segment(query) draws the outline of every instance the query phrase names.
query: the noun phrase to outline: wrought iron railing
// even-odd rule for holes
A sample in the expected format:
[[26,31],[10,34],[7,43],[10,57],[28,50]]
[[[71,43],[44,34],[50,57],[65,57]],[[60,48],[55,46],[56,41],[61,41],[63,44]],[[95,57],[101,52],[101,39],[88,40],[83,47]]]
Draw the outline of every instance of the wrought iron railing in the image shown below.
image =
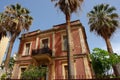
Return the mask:
[[43,48],[39,49],[36,49],[32,50],[32,55],[34,56],[40,54],[48,54],[52,56],[52,50],[49,48]]

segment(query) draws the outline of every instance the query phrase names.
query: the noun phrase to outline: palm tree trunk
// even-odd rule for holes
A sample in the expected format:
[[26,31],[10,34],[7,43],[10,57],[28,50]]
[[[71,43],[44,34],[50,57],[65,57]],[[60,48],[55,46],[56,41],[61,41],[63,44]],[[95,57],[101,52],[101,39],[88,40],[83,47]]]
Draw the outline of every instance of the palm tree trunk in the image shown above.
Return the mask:
[[67,39],[67,54],[68,68],[68,80],[73,79],[74,79],[74,70],[73,57],[72,51],[73,49],[72,40],[71,33],[70,20],[70,15],[68,14],[66,14],[66,22],[67,28],[66,26]]
[[9,44],[6,57],[5,61],[5,65],[6,73],[9,67],[9,63],[12,50],[14,42],[17,36],[15,35],[17,34],[13,34],[13,35],[10,40],[9,43]]
[[113,51],[109,38],[106,38],[105,40],[107,47],[108,52],[112,54],[113,52]]
[[[109,38],[106,38],[105,40],[107,47],[108,52],[111,54],[113,54],[114,53],[110,42]],[[119,73],[116,65],[112,65],[114,72],[114,73],[116,76],[120,76],[120,74]]]

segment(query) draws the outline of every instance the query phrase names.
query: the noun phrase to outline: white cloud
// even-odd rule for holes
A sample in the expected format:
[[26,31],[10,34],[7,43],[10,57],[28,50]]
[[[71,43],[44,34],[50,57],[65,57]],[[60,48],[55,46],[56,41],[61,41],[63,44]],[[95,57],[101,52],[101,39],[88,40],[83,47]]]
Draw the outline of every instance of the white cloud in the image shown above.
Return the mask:
[[112,47],[114,52],[119,54],[120,56],[120,44],[118,43],[112,43]]
[[[112,46],[114,53],[118,53],[116,54],[120,55],[120,43],[114,42],[112,42]],[[102,46],[102,49],[107,50],[105,45],[103,48]]]

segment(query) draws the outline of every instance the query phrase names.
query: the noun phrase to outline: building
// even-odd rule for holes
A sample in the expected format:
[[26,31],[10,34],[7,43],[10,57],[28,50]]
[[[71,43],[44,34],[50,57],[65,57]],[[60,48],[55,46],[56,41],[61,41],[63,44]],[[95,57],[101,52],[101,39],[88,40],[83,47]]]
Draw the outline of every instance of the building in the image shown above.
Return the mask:
[[9,39],[8,37],[3,37],[0,41],[0,65],[1,65],[5,52],[6,51]]
[[[24,71],[28,66],[28,65],[32,64],[37,66],[38,65],[46,66],[48,69],[47,76],[47,80],[60,79],[65,79],[67,75],[67,64],[66,39],[66,32],[65,27],[66,29],[66,24],[64,23],[65,24],[61,24],[53,26],[53,28],[43,31],[38,30],[24,34],[21,36],[20,40],[20,44],[18,53],[18,57],[15,63],[12,78],[15,79],[19,79],[21,75],[22,71]],[[75,20],[77,21],[72,21],[71,24],[72,41],[74,49],[72,52],[74,57],[74,64],[73,62],[74,68],[74,75],[76,79],[83,78],[92,78],[92,74],[91,65],[88,57],[89,51],[88,42],[87,44],[87,39],[84,28],[83,27],[79,20]]]
[[[0,41],[0,67],[2,64],[3,58],[6,51],[9,39],[8,37],[3,37]],[[0,78],[2,74],[5,73],[5,70],[0,68]]]

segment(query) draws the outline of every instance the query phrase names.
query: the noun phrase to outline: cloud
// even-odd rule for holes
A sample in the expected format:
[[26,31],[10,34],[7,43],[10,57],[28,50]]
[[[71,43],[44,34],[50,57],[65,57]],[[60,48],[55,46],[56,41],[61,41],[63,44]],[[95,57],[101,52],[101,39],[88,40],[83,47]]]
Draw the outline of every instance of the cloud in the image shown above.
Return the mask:
[[120,55],[120,44],[118,43],[114,43],[112,44],[113,50],[114,52]]
[[[116,54],[120,55],[120,43],[116,42],[112,42],[112,46],[114,53],[118,53]],[[103,47],[102,48],[102,49],[107,50],[106,46],[105,46]]]

